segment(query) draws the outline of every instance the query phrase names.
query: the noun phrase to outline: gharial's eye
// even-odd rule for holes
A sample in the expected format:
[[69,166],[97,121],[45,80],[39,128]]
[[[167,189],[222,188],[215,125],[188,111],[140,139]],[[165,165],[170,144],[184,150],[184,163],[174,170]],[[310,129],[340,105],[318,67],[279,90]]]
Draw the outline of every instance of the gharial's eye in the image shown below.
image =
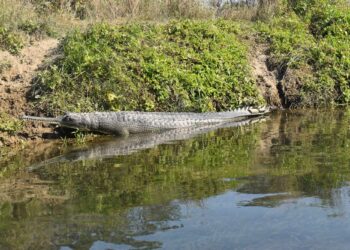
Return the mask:
[[62,120],[66,122],[71,122],[75,119],[73,119],[69,116],[64,116]]

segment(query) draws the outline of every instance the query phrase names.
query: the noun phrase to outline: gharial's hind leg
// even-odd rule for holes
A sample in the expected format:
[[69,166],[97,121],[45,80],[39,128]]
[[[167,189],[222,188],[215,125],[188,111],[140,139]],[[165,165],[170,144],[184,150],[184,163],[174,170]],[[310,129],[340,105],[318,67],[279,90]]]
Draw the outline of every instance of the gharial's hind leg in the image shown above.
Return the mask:
[[118,130],[119,134],[120,135],[123,137],[128,137],[129,136],[129,132],[128,129],[123,128],[123,130],[122,128],[119,132]]

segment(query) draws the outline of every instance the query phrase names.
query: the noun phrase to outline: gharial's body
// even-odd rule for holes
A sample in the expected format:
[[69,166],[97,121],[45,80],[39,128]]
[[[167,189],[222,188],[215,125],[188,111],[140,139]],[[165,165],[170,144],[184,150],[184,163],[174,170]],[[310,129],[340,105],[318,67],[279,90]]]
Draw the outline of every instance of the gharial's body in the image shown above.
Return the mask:
[[73,113],[67,113],[62,116],[54,118],[47,118],[28,116],[23,116],[22,119],[29,120],[35,120],[58,124],[62,126],[76,128],[84,130],[95,131],[108,134],[119,134],[126,135],[130,133],[140,133],[156,131],[182,128],[235,121],[238,121],[249,117],[262,115],[267,113],[271,110],[265,107],[261,108],[245,107],[247,108],[237,109],[233,111],[221,112],[191,113],[193,112],[142,112],[132,111],[110,112]]

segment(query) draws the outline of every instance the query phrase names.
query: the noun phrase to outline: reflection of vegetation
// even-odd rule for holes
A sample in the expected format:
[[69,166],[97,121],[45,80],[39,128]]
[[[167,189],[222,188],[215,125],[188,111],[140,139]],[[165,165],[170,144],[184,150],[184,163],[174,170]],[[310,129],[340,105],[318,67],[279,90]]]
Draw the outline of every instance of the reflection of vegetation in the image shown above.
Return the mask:
[[[80,244],[93,241],[89,235],[91,231],[102,230],[105,234],[117,231],[117,235],[150,233],[154,231],[165,230],[173,228],[167,221],[176,220],[179,216],[177,206],[169,202],[175,199],[188,200],[198,200],[221,192],[236,185],[236,181],[226,182],[222,178],[226,176],[232,177],[249,175],[250,157],[257,141],[258,128],[248,129],[244,137],[241,133],[246,129],[225,130],[210,133],[199,138],[168,145],[164,145],[128,156],[121,156],[113,159],[85,161],[73,163],[53,164],[42,169],[35,170],[34,174],[38,175],[41,179],[53,181],[57,184],[50,186],[50,195],[69,195],[71,199],[60,205],[41,203],[43,207],[32,209],[32,200],[28,203],[21,220],[11,226],[7,221],[2,227],[17,227],[14,231],[25,231],[24,235],[30,234],[34,231],[27,228],[32,221],[38,219],[40,211],[47,212],[53,215],[49,222],[41,221],[37,224],[53,223],[62,220],[58,225],[76,223],[81,236]],[[44,228],[52,228],[52,225],[39,225],[35,233],[39,237],[53,237],[62,244],[70,241],[62,235],[55,236],[49,234]],[[3,213],[6,218],[12,217],[11,207]],[[16,237],[8,231],[5,235],[7,240]],[[114,238],[115,242],[123,243],[125,239]],[[73,218],[63,220],[62,216]],[[157,204],[170,204],[168,205],[153,206]],[[104,229],[98,228],[101,222]],[[50,241],[46,238],[41,241]],[[129,207],[140,207],[134,209]]]
[[[275,132],[279,131],[275,137],[271,138],[272,144],[269,148],[269,160],[261,167],[268,168],[268,174],[257,176],[244,186],[237,189],[242,192],[259,193],[294,192],[309,196],[318,196],[326,203],[330,205],[334,203],[332,195],[333,189],[341,187],[345,182],[350,180],[348,165],[350,161],[350,156],[348,152],[350,145],[350,137],[348,131],[348,126],[350,118],[349,112],[340,112],[335,110],[326,112],[316,111],[312,111],[302,114],[304,115],[287,113],[281,116],[279,127],[275,127]],[[263,161],[258,158],[258,162]]]
[[121,156],[100,160],[88,160],[70,163],[54,163],[48,166],[34,170],[31,174],[42,180],[47,181],[47,193],[53,197],[68,197],[60,202],[49,200],[42,200],[38,197],[22,202],[0,202],[0,241],[19,246],[25,242],[31,246],[40,249],[52,242],[56,245],[69,245],[75,241],[80,248],[87,248],[96,240],[106,240],[135,247],[159,247],[162,243],[137,241],[134,236],[153,233],[178,227],[177,221],[183,217],[175,199],[181,202],[196,201],[233,189],[239,192],[262,194],[257,198],[240,205],[274,207],[302,196],[319,197],[325,206],[339,206],[343,197],[335,195],[334,190],[344,185],[350,178],[348,169],[350,140],[348,129],[350,113],[335,111],[310,111],[305,114],[289,113],[278,114],[266,123],[247,128],[223,129],[192,139],[171,144],[162,145],[136,153],[130,156]]
[[78,199],[90,200],[88,209],[100,212],[109,210],[117,207],[132,206],[140,204],[150,204],[166,202],[177,198],[203,199],[203,194],[210,195],[224,190],[233,184],[224,184],[221,179],[230,174],[230,177],[243,176],[248,174],[249,158],[256,142],[256,133],[251,132],[244,137],[240,136],[240,132],[232,134],[230,130],[223,130],[220,135],[209,134],[196,139],[170,145],[164,145],[129,156],[122,156],[118,158],[103,161],[95,160],[74,163],[74,167],[69,163],[51,165],[44,169],[39,169],[37,174],[45,178],[49,178],[53,180],[57,180],[59,184],[58,188],[69,191],[72,196]]

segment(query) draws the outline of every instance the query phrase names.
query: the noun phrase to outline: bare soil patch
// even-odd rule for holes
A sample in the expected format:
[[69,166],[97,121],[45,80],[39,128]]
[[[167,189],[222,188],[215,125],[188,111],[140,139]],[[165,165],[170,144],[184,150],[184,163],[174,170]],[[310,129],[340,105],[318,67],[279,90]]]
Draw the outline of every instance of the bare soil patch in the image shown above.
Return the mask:
[[278,87],[277,71],[273,71],[269,70],[268,65],[268,54],[267,56],[268,45],[264,44],[260,44],[252,42],[250,54],[250,63],[252,67],[252,72],[257,84],[258,90],[259,88],[260,93],[264,98],[268,104],[277,107],[282,107],[281,99],[279,94]]
[[[15,56],[5,51],[0,51],[0,112],[6,113],[15,118],[17,118],[25,114],[33,114],[34,112],[31,104],[27,102],[26,95],[31,86],[31,82],[37,73],[37,71],[44,62],[53,55],[59,41],[55,39],[46,39],[44,40],[38,41],[22,50],[19,56]],[[26,123],[20,136],[13,136],[0,132],[0,144],[10,145],[18,143],[24,139],[36,139],[41,137],[40,135],[44,133],[48,133],[53,130],[49,127],[43,127],[43,125],[31,123]]]

